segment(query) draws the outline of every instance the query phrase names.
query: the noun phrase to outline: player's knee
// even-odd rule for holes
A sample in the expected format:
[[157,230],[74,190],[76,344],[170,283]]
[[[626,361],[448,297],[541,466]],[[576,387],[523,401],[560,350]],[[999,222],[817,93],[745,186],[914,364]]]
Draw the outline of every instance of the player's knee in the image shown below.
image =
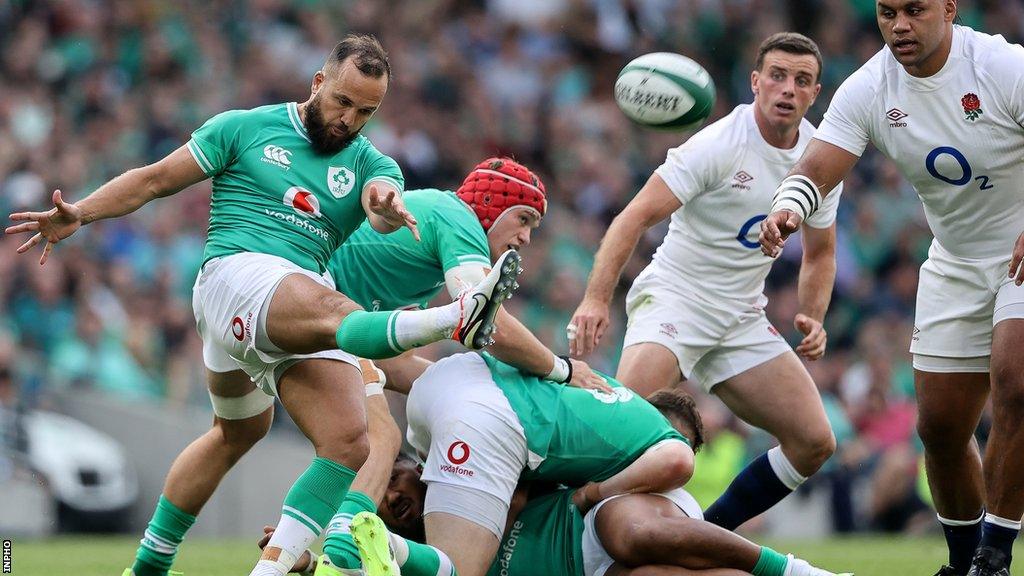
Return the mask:
[[805,432],[798,438],[793,440],[788,447],[783,443],[784,450],[793,455],[792,465],[802,474],[807,476],[817,471],[836,452],[836,440],[830,426],[826,425]]
[[320,293],[316,296],[316,304],[322,312],[322,318],[326,326],[333,330],[336,329],[338,324],[348,315],[354,311],[363,309],[357,303],[340,293],[335,291],[327,290]]
[[812,437],[809,444],[808,455],[809,464],[816,470],[818,469],[835,453],[837,445],[835,436],[830,427]]
[[952,429],[951,423],[943,418],[936,418],[921,414],[916,425],[918,434],[921,439],[926,451],[931,458],[942,457],[947,454],[957,458],[968,445],[970,440],[970,434],[957,434]]
[[327,458],[340,463],[354,470],[362,466],[369,454],[369,441],[364,427],[335,427],[327,434],[323,434],[318,438],[312,439],[317,456]]
[[661,528],[658,523],[650,519],[637,519],[637,520],[620,525],[614,538],[607,539],[601,538],[607,552],[616,561],[623,564],[636,566],[648,563],[647,553],[652,541],[655,541]]
[[992,384],[993,407],[998,412],[1010,415],[1024,415],[1024,376],[1017,367],[1006,362],[999,366],[993,366],[991,374]]
[[228,451],[237,458],[241,457],[267,434],[272,424],[272,409],[267,409],[264,413],[257,416],[241,420],[233,420],[217,419],[214,425]]

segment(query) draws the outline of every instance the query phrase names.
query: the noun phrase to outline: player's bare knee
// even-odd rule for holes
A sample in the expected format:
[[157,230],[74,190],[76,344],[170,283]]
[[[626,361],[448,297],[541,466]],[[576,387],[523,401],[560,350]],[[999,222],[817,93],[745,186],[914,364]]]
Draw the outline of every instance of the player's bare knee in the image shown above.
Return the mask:
[[963,452],[968,447],[971,437],[971,433],[963,434],[952,433],[950,424],[945,418],[930,418],[922,414],[919,418],[916,426],[918,434],[921,439],[929,458],[940,458],[949,457],[959,460]]
[[614,538],[601,538],[609,555],[616,561],[623,564],[636,566],[648,563],[645,555],[647,548],[647,543],[657,529],[656,523],[648,519],[640,519],[621,524],[615,529]]
[[1011,416],[1018,415],[1024,415],[1024,376],[1018,367],[1007,361],[998,365],[993,365],[991,373],[992,385],[992,396],[993,408],[996,412]]
[[237,457],[241,457],[267,434],[271,426],[273,409],[269,407],[264,413],[250,418],[238,420],[230,420],[217,418],[214,424],[214,428],[219,431],[220,435],[223,439],[225,447]]
[[818,433],[811,438],[808,448],[808,464],[817,470],[836,452],[837,445],[835,436],[830,427],[822,433]]
[[340,427],[327,434],[321,434],[320,437],[311,439],[313,443],[317,456],[327,458],[355,470],[362,466],[369,454],[369,441],[364,427],[353,429],[349,427]]
[[334,291],[326,290],[319,293],[315,299],[317,308],[321,312],[320,316],[326,328],[332,331],[336,330],[338,325],[351,313],[358,310],[362,310],[361,306],[341,293]]

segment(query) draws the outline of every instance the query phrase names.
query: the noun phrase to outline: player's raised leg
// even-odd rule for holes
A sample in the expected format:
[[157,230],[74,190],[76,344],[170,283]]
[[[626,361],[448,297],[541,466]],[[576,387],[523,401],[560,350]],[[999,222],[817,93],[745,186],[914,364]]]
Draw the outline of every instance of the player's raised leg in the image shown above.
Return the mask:
[[294,273],[283,279],[276,290],[267,321],[267,327],[271,342],[285,351],[299,354],[339,348],[357,356],[376,359],[396,356],[407,350],[450,337],[474,350],[489,345],[494,327],[494,318],[502,302],[510,296],[517,286],[515,279],[520,269],[520,257],[515,251],[508,251],[497,260],[490,274],[476,286],[465,292],[454,303],[427,310],[368,312],[343,295],[327,288],[306,276]]
[[922,369],[943,370],[943,366],[934,363],[944,360],[915,354],[915,385],[918,402],[918,417],[917,430],[925,448],[925,462],[930,490],[949,551],[949,564],[938,571],[940,575],[965,575],[981,538],[981,522],[984,509],[984,497],[981,458],[973,436],[989,392],[988,372],[947,372],[927,371]]
[[243,371],[219,372],[208,371],[208,382],[215,415],[212,429],[191,443],[174,461],[166,478],[162,494],[136,555],[132,570],[135,576],[166,576],[186,532],[228,471],[270,429],[273,412],[273,398],[259,391]]
[[836,444],[818,392],[808,373],[793,351],[785,353],[720,383],[711,389],[735,414],[748,423],[765,430],[777,438],[781,444],[754,460],[734,480],[726,491],[705,513],[706,520],[731,530],[770,508],[797,488],[833,454]]
[[[991,388],[993,412],[993,423],[984,460],[984,475],[987,507],[981,544],[975,564],[987,563],[989,571],[977,566],[978,576],[1008,574],[1013,543],[1021,529],[1021,519],[1024,514],[1024,427],[1020,426],[1024,418],[1024,357],[1019,353],[1024,345],[1024,318],[1008,318],[1000,321],[997,317],[993,333],[993,344],[991,360]],[[1014,304],[998,310],[997,314],[1009,308],[1017,307],[1024,311],[1024,304]]]
[[671,350],[663,345],[651,342],[644,342],[624,347],[615,378],[645,398],[657,390],[674,386],[683,379],[677,358]]
[[281,517],[273,534],[251,576],[280,576],[288,573],[298,558],[320,535],[342,503],[358,468],[363,464],[369,451],[364,404],[365,395],[361,374],[354,366],[340,361],[318,358],[301,360],[287,368],[278,379],[277,388],[283,405],[300,429],[313,444],[316,456],[311,464],[293,485],[285,498]]

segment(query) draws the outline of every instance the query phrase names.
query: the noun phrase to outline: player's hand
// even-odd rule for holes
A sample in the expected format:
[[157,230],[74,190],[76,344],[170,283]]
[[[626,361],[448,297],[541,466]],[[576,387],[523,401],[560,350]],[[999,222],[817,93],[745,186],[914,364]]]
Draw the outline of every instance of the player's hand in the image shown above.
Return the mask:
[[1024,232],[1018,238],[1015,243],[1011,260],[1009,264],[1009,277],[1014,279],[1015,285],[1020,286],[1024,281],[1024,266],[1021,265],[1024,260]]
[[802,222],[802,218],[797,213],[787,210],[782,210],[770,214],[761,222],[759,238],[762,253],[774,259],[780,254],[786,239],[790,235],[798,230]]
[[602,500],[600,493],[600,489],[598,484],[593,482],[589,482],[582,487],[578,489],[573,493],[572,498],[574,504],[582,515],[586,515],[588,511]]
[[797,353],[808,360],[813,361],[820,359],[825,353],[827,342],[827,333],[823,327],[822,323],[804,314],[797,314],[794,320],[794,326],[805,336],[796,349]]
[[611,394],[615,391],[608,384],[604,379],[593,371],[586,362],[574,359],[569,359],[572,366],[572,378],[567,384],[574,387],[585,389],[592,389]]
[[82,210],[74,204],[63,201],[60,190],[56,190],[51,197],[55,207],[45,212],[23,212],[10,214],[10,220],[20,221],[24,223],[11,226],[5,229],[5,234],[16,234],[24,232],[36,232],[33,236],[16,250],[18,254],[25,253],[42,241],[46,242],[39,261],[40,265],[44,265],[55,244],[68,237],[82,226]]
[[405,226],[410,229],[416,241],[420,241],[420,235],[415,217],[407,210],[401,197],[392,189],[382,199],[378,188],[371,184],[369,194],[369,210],[379,216],[388,224],[396,228]]
[[609,307],[607,303],[588,298],[584,298],[567,326],[567,334],[571,356],[580,357],[590,354],[599,344],[603,335],[609,326],[610,320]]
[[[309,550],[307,548],[296,560],[290,572],[295,573],[301,573],[308,570],[310,561],[312,560],[312,556]],[[265,525],[263,529],[264,533],[263,537],[258,542],[258,547],[262,550],[266,547],[270,540],[276,529],[275,527]]]

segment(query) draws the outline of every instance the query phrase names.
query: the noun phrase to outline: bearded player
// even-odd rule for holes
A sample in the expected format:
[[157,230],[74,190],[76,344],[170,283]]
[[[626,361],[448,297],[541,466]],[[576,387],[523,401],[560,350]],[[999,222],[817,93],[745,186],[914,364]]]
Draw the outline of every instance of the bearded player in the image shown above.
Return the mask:
[[325,272],[330,254],[366,219],[379,232],[392,232],[405,225],[418,237],[416,222],[400,200],[404,180],[395,161],[376,150],[359,132],[381,103],[390,80],[390,68],[384,48],[371,36],[350,36],[339,43],[313,78],[309,100],[220,113],[194,132],[188,143],[158,162],[123,174],[75,204],[66,203],[57,190],[52,211],[10,215],[24,223],[7,228],[7,233],[35,233],[18,251],[22,253],[45,240],[41,265],[56,243],[92,221],[126,215],[154,199],[167,196],[210,177],[213,181],[210,223],[203,264],[193,291],[193,303],[215,416],[213,428],[186,448],[171,467],[159,503],[128,575],[165,576],[189,527],[228,470],[269,429],[275,395],[316,448],[316,457],[285,497],[279,529],[250,575],[283,575],[334,514],[367,451],[361,380],[353,354],[373,358],[394,356],[410,348],[451,336],[474,349],[487,345],[497,308],[512,290],[519,257],[513,251],[500,258],[485,281],[449,306],[422,311],[368,312],[336,290]]
[[[921,270],[911,348],[918,404],[918,431],[923,441],[929,485],[949,549],[949,565],[941,568],[938,575],[1009,576],[1012,543],[1019,532],[1024,507],[1024,359],[1019,350],[1024,339],[1024,235],[1020,235],[1024,210],[1024,48],[953,23],[958,12],[956,0],[879,0],[875,16],[886,46],[840,86],[813,141],[780,187],[770,215],[762,225],[761,245],[766,254],[774,256],[791,233],[834,196],[833,187],[849,172],[869,142],[894,161],[919,194],[934,238]],[[991,390],[993,424],[983,464],[973,434]]]

